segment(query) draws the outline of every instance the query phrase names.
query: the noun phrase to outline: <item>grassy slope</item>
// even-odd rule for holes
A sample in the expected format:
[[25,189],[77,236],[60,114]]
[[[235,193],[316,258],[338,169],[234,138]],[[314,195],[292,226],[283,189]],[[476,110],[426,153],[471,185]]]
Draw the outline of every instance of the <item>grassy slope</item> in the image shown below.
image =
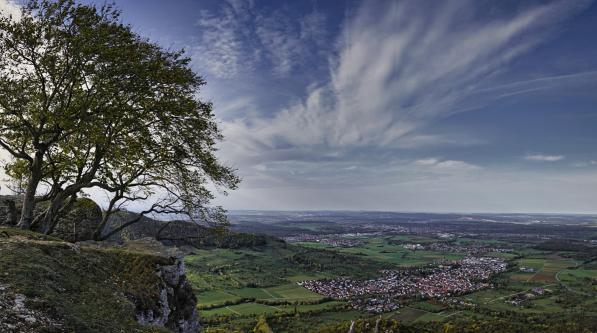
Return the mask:
[[[290,287],[293,281],[333,276],[344,271],[344,262],[338,261],[336,265],[323,265],[321,269],[316,269],[318,260],[314,259],[311,266],[305,267],[298,265],[287,266],[285,258],[290,257],[299,247],[289,245],[285,247],[271,244],[265,248],[209,251],[198,251],[196,255],[188,259],[189,265],[219,273],[206,284],[205,279],[211,279],[205,274],[199,274],[203,282],[196,285],[201,292],[197,293],[201,305],[216,305],[220,302],[239,300],[246,296],[261,299],[271,299],[280,296],[292,301],[301,297],[301,292]],[[569,283],[573,290],[590,293],[592,288],[586,279],[594,276],[594,266],[570,269],[576,265],[576,261],[556,255],[552,252],[529,250],[517,247],[515,253],[496,254],[510,259],[519,255],[523,257],[514,261],[517,266],[533,267],[538,270],[533,273],[520,273],[517,267],[502,278],[508,282],[503,288],[484,290],[458,297],[476,304],[483,310],[525,313],[531,316],[548,313],[555,318],[567,318],[569,311],[577,312],[584,310],[590,316],[594,315],[596,303],[558,287],[554,280],[557,273],[561,271],[561,279]],[[378,237],[364,240],[363,246],[352,248],[335,248],[317,243],[302,243],[313,250],[313,258],[322,250],[325,258],[331,250],[353,259],[353,271],[366,271],[364,262],[402,266],[409,266],[429,263],[439,259],[459,258],[464,254],[406,250],[399,243],[391,242],[399,237]],[[409,323],[415,323],[467,319],[484,315],[465,308],[445,308],[420,302],[413,302],[409,306],[383,316]],[[207,318],[224,315],[241,318],[236,320],[249,320],[251,314],[266,313],[270,315],[281,312],[292,313],[293,306],[276,305],[277,309],[252,302],[242,302],[226,306],[219,306],[201,312]],[[299,331],[299,327],[314,328],[327,320],[350,320],[364,315],[357,312],[340,311],[332,309],[295,318],[283,317],[284,326],[296,328],[287,332]],[[550,284],[553,294],[530,301],[523,307],[517,307],[503,302],[506,298],[515,293]],[[255,288],[246,288],[247,283],[265,283]],[[414,240],[404,236],[400,240],[410,243]],[[272,319],[272,327],[278,327],[276,319]],[[327,302],[317,306],[324,307],[333,302]],[[309,311],[299,306],[298,311]],[[427,239],[414,239],[424,243]],[[290,288],[290,292],[285,292],[284,288]],[[564,304],[558,299],[565,299]],[[583,282],[587,287],[581,288]]]
[[[156,299],[158,278],[155,274],[155,264],[166,263],[166,259],[145,254],[135,253],[123,250],[105,250],[77,247],[54,238],[15,229],[0,228],[0,284],[4,286],[3,297],[24,295],[26,307],[43,313],[63,327],[53,331],[100,332],[154,332],[165,331],[154,328],[145,328],[138,325],[134,317],[135,305],[130,299],[134,299],[137,307],[144,308],[152,307]],[[33,322],[29,328],[33,331],[53,332],[52,327],[37,327]]]
[[[185,257],[187,276],[196,289],[201,314],[202,318],[212,321],[219,316],[232,316],[225,320],[223,325],[204,324],[213,327],[207,332],[218,332],[213,326],[221,328],[251,328],[259,314],[291,314],[290,318],[279,319],[297,326],[295,331],[301,331],[299,327],[304,328],[342,320],[354,319],[363,315],[359,312],[346,310],[344,302],[325,301],[320,304],[297,304],[295,309],[294,302],[302,303],[322,300],[321,296],[297,285],[296,281],[343,276],[352,276],[356,278],[368,278],[376,275],[379,269],[386,268],[387,264],[369,260],[350,254],[343,254],[328,250],[307,248],[291,245],[270,239],[265,246],[253,248],[196,250],[194,255]],[[295,310],[301,315],[294,317]],[[275,304],[286,302],[291,304]],[[258,304],[263,301],[268,304]]]
[[196,250],[194,255],[187,256],[185,260],[188,277],[198,292],[221,290],[239,289],[248,287],[259,288],[265,288],[289,284],[302,280],[330,277],[345,276],[351,276],[357,278],[369,278],[375,276],[378,270],[390,266],[386,264],[364,259],[354,255],[338,253],[334,251],[318,249],[311,249],[287,244],[275,241],[268,241],[267,245],[259,248],[225,249]]

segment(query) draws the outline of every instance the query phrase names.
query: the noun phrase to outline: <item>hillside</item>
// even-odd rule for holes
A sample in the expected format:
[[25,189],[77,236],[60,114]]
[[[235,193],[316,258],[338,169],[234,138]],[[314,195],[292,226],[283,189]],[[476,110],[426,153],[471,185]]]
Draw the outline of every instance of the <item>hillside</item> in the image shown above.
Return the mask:
[[184,265],[175,252],[164,248],[159,243],[148,240],[141,240],[117,246],[92,242],[68,243],[56,238],[11,228],[0,227],[0,332],[196,332],[198,328],[196,302],[184,273]]

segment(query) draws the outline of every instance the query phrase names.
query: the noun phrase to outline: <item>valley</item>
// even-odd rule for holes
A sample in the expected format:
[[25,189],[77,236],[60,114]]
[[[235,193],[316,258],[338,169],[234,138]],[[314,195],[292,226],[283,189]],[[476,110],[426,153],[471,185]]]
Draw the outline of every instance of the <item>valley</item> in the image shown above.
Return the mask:
[[[462,222],[459,227],[435,229],[433,223],[419,219],[405,222],[370,220],[345,225],[340,221],[326,221],[317,215],[318,221],[288,221],[281,216],[283,222],[267,221],[270,233],[282,238],[269,236],[263,245],[232,248],[210,248],[196,249],[185,259],[188,277],[196,293],[202,322],[207,332],[250,332],[260,317],[276,332],[309,332],[343,332],[338,323],[381,321],[415,329],[421,325],[431,330],[453,322],[487,321],[524,316],[525,320],[538,320],[540,314],[550,313],[549,321],[569,322],[572,318],[591,327],[597,324],[597,265],[593,226],[566,224],[570,237],[563,239],[553,231],[562,228],[561,224],[532,224],[535,237],[505,232],[515,226],[506,222],[495,223],[486,221]],[[233,225],[232,230],[261,226],[265,219],[247,220]],[[370,231],[373,226],[383,231]]]

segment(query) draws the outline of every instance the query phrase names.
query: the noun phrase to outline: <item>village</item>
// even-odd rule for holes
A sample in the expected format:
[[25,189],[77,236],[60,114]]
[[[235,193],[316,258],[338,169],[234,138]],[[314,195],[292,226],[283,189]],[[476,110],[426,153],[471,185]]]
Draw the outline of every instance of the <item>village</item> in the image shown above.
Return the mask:
[[463,259],[449,263],[437,265],[436,267],[424,267],[415,269],[399,270],[383,270],[379,278],[361,281],[344,278],[304,281],[298,284],[312,291],[330,298],[348,301],[353,308],[372,313],[379,313],[393,311],[398,308],[400,299],[419,297],[424,299],[431,298],[440,298],[463,294],[485,288],[492,287],[488,281],[493,275],[503,272],[507,269],[507,264],[503,259],[487,257],[468,257]]
[[304,242],[314,242],[327,245],[334,247],[342,247],[346,248],[351,247],[358,247],[363,245],[363,241],[353,237],[362,237],[366,236],[370,237],[372,236],[379,235],[379,233],[350,233],[348,234],[330,234],[322,235],[302,234],[295,236],[284,237],[283,240],[289,243]]

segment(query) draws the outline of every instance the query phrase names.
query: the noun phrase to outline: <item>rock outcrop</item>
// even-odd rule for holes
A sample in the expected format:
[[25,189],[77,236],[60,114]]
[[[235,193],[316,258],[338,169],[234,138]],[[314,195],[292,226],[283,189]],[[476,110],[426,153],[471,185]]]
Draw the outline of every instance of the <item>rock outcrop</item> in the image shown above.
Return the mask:
[[73,242],[89,240],[93,239],[93,234],[100,223],[102,218],[102,212],[100,207],[92,200],[88,198],[79,198],[64,217],[60,218],[58,223],[55,228],[53,235],[69,242]]
[[176,248],[166,247],[154,240],[145,239],[119,244],[92,241],[73,243],[65,242],[57,238],[19,229],[0,227],[0,333],[57,332],[156,332],[196,333],[200,331],[195,297],[185,274],[184,264]]
[[[52,234],[52,235],[69,242],[74,242],[90,240],[93,238],[93,234],[95,230],[101,222],[102,214],[101,208],[92,200],[88,198],[78,198],[76,201],[64,216],[60,218]],[[22,202],[20,198],[16,196],[0,196],[0,225],[14,225],[20,217]],[[42,202],[36,206],[35,215],[40,214],[47,208],[47,202]]]
[[179,333],[194,333],[199,331],[199,325],[198,316],[196,308],[196,300],[191,286],[186,278],[184,264],[181,258],[176,258],[173,265],[159,265],[156,273],[161,279],[158,303],[155,308],[141,311],[137,313],[136,317],[138,322],[143,325],[150,325],[163,326]]

